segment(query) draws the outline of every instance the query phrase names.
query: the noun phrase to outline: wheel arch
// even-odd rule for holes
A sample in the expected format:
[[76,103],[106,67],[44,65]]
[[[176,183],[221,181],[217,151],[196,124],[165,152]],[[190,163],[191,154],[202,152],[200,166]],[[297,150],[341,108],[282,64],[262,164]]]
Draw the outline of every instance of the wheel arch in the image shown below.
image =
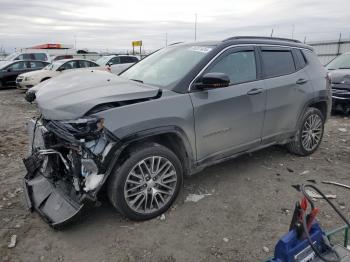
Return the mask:
[[303,116],[308,108],[313,107],[319,109],[324,117],[325,122],[326,121],[329,115],[330,109],[331,109],[330,106],[331,106],[329,102],[328,97],[318,97],[320,98],[315,98],[308,100],[305,104],[298,117],[297,127],[295,128],[298,128],[303,117]]
[[190,175],[194,167],[195,160],[193,151],[188,138],[184,131],[180,128],[176,126],[167,126],[158,128],[150,129],[135,133],[126,137],[121,140],[123,147],[119,155],[118,160],[122,160],[126,158],[131,149],[143,143],[147,143],[152,142],[157,143],[166,147],[173,151],[176,154],[183,166],[184,175]]
[[40,82],[43,82],[47,80],[51,79],[51,77],[44,77],[43,80],[42,78]]

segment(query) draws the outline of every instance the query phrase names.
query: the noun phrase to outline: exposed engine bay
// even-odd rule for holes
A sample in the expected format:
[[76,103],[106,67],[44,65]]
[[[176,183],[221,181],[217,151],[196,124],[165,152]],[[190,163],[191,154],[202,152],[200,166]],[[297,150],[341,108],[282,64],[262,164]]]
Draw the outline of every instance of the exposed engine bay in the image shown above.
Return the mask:
[[117,139],[110,132],[103,127],[103,118],[90,117],[86,117],[72,121],[68,121],[46,120],[42,118],[30,120],[27,127],[30,141],[30,156],[23,160],[27,170],[27,174],[25,177],[25,189],[28,206],[36,210],[54,227],[64,224],[76,217],[87,203],[92,203],[97,201],[97,194],[108,176],[107,173],[109,164],[115,152],[114,147],[119,144]]

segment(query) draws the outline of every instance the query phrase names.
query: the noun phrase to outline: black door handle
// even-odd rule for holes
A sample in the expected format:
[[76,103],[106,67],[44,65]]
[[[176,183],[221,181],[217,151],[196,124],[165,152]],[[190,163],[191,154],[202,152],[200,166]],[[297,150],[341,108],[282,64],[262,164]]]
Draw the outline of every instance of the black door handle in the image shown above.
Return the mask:
[[298,79],[296,82],[296,84],[302,85],[303,84],[307,83],[307,80],[305,79]]
[[263,89],[261,88],[254,88],[250,90],[247,92],[247,95],[254,95],[259,94],[263,92]]

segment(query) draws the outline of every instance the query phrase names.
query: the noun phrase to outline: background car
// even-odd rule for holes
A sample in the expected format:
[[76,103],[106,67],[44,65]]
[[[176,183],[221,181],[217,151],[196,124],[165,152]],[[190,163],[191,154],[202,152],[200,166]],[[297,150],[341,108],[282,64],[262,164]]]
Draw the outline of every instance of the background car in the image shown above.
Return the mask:
[[53,62],[41,70],[34,72],[26,73],[19,76],[16,81],[17,87],[20,89],[28,89],[35,86],[39,83],[49,79],[56,76],[65,71],[83,68],[98,67],[100,66],[93,61],[81,59],[64,59]]
[[52,62],[65,59],[72,59],[74,58],[73,55],[59,55],[54,57],[53,56]]
[[332,93],[332,97],[333,111],[340,109],[346,113],[350,112],[350,53],[345,53],[332,60],[326,67],[329,72],[329,76],[331,81]]
[[4,62],[0,64],[0,88],[5,87],[15,87],[16,85],[16,80],[17,76],[23,73],[42,69],[43,68],[49,64],[48,62],[40,61],[29,61],[23,60],[25,61],[19,60],[21,61],[12,61]]
[[139,60],[136,56],[126,55],[113,55],[109,56],[103,56],[95,62],[102,66],[106,66],[109,71],[114,74],[118,74],[125,70],[131,66],[135,63],[139,61]]
[[42,61],[51,62],[50,56],[48,53],[42,52],[38,52],[24,53],[15,52],[5,58],[4,61],[8,61],[25,60],[33,60]]
[[109,66],[117,64],[121,64],[134,63],[138,62],[139,60],[136,56],[126,55],[111,55],[107,56],[103,56],[97,60],[95,62],[101,66],[105,66],[109,65]]

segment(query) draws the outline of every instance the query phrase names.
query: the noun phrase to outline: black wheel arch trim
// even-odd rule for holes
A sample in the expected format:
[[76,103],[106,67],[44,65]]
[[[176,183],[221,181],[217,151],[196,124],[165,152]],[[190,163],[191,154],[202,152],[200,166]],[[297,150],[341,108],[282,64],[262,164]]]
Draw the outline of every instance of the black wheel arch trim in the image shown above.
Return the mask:
[[317,97],[311,99],[306,102],[303,108],[300,112],[298,117],[297,126],[296,128],[298,128],[300,124],[301,119],[302,121],[303,116],[308,108],[312,105],[317,103],[324,102],[325,102],[327,106],[326,111],[326,115],[323,117],[325,118],[324,120],[326,121],[328,117],[331,107],[329,97],[326,95]]

